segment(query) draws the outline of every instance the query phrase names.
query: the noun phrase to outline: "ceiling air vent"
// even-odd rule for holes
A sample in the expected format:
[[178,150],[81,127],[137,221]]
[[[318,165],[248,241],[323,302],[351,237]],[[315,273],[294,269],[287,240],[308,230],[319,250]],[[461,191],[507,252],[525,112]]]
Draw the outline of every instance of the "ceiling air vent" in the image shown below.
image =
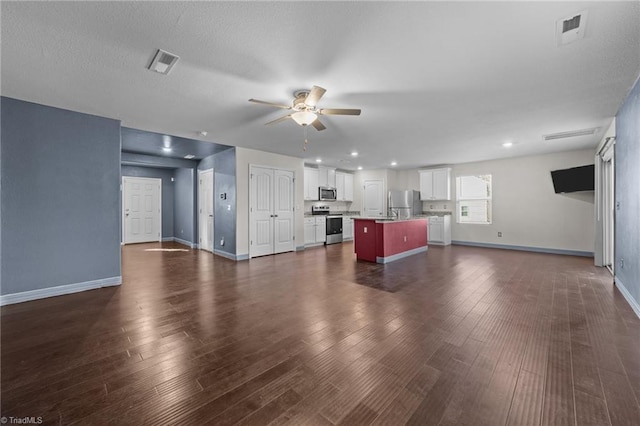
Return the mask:
[[165,51],[158,49],[155,55],[153,60],[148,69],[163,74],[168,74],[172,68],[179,59],[179,57],[175,55]]
[[557,21],[556,29],[557,41],[558,46],[562,46],[583,38],[585,33],[585,29],[587,21],[587,11],[585,10],[577,14]]
[[595,128],[583,129],[579,130],[563,132],[555,133],[553,134],[543,135],[543,139],[546,141],[553,140],[568,138],[582,136],[588,136],[593,135],[599,130],[599,126]]

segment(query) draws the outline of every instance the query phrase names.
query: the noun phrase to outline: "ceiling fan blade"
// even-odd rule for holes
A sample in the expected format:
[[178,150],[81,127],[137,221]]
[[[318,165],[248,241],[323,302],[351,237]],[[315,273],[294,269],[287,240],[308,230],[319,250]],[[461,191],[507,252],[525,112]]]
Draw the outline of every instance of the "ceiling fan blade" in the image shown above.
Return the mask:
[[249,99],[249,102],[251,102],[266,105],[284,109],[291,109],[291,106],[287,106],[287,105],[273,103],[271,102],[263,101],[255,99],[251,98],[253,99]]
[[322,115],[360,115],[362,110],[358,109],[341,109],[329,108],[327,109],[320,109],[319,108],[318,113]]
[[325,130],[327,128],[319,121],[321,120],[317,119],[311,123],[314,128],[319,131]]
[[320,99],[324,94],[327,90],[323,88],[318,86],[313,86],[311,90],[307,96],[304,102],[307,106],[310,106],[315,107]]
[[265,123],[265,125],[269,125],[278,123],[287,119],[291,118],[291,115],[288,115],[281,117],[272,121]]

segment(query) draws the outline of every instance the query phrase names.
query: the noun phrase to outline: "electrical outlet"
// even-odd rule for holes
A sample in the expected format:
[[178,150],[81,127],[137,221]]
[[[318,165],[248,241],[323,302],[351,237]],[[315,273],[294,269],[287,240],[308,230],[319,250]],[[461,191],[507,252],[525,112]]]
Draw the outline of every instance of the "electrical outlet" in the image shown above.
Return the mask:
[[404,241],[406,244],[407,240],[407,236],[404,236]]
[[620,210],[620,201],[617,201],[616,204],[616,210]]
[[368,231],[367,227],[364,227],[363,229],[363,233],[367,233]]
[[220,241],[220,245],[223,246],[225,245],[225,241],[223,237]]
[[619,263],[620,265],[620,269],[624,269],[624,259],[622,259],[624,258],[620,259]]
[[502,232],[498,232],[498,237],[502,237]]

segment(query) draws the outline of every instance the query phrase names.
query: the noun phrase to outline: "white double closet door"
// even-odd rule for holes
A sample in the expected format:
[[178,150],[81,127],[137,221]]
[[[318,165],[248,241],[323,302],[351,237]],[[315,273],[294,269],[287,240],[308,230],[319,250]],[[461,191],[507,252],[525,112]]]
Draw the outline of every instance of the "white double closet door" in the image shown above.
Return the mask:
[[254,257],[291,251],[295,249],[294,240],[295,221],[294,206],[294,171],[276,169],[251,165],[250,170],[250,257]]

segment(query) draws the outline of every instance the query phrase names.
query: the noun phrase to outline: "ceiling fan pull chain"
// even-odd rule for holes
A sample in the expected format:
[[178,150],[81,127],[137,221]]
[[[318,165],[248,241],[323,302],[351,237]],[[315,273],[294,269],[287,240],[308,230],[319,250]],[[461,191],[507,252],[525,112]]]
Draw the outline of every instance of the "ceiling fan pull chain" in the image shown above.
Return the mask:
[[307,149],[308,140],[307,135],[307,125],[305,125],[304,127],[303,125],[304,133],[304,140],[303,151],[306,151]]

